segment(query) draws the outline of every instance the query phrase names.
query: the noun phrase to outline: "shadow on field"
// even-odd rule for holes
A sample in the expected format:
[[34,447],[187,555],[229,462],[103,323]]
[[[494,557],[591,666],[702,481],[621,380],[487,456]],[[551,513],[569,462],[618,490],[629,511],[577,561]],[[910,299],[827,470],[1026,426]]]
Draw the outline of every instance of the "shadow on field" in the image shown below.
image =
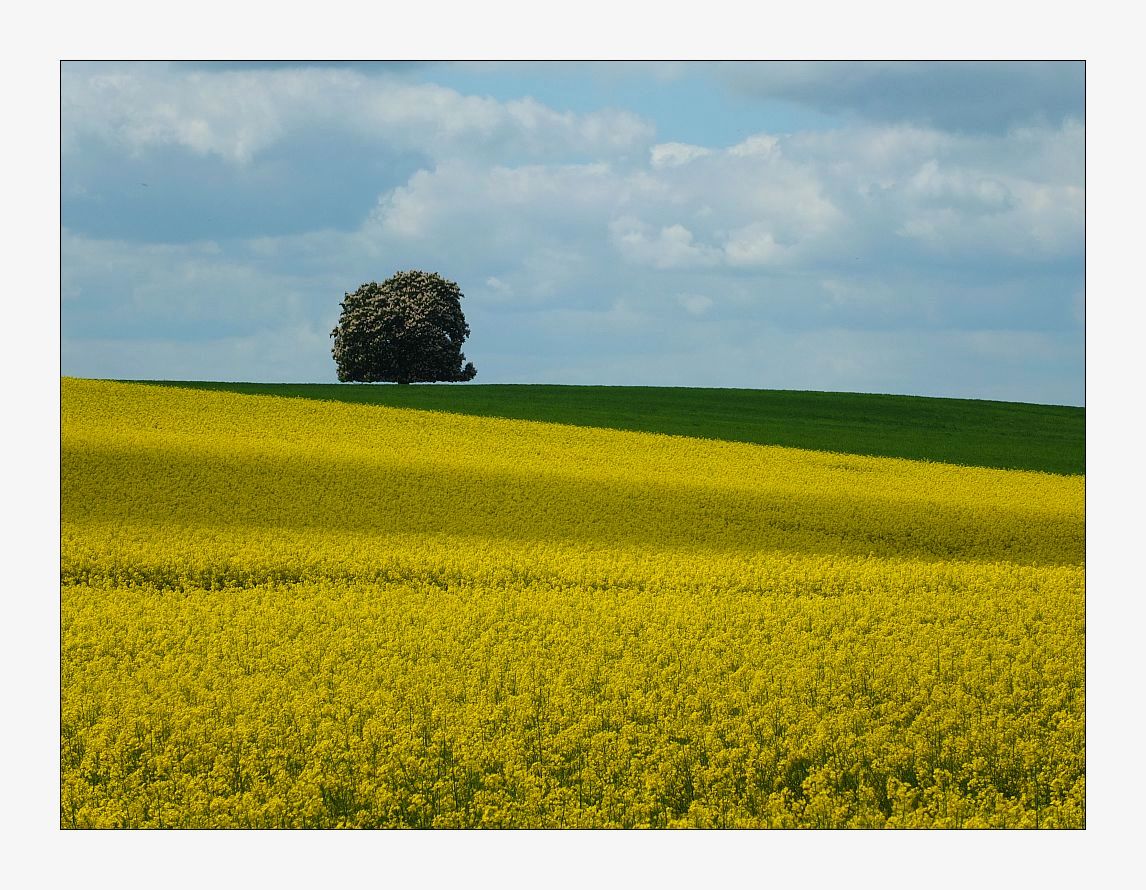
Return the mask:
[[431,464],[417,465],[261,454],[256,458],[211,450],[88,446],[64,450],[61,460],[64,521],[98,521],[153,528],[178,535],[178,528],[278,528],[319,533],[340,530],[371,534],[447,535],[536,542],[545,540],[745,552],[781,550],[820,554],[1002,561],[1030,565],[1080,565],[1085,555],[1082,517],[995,504],[953,509],[927,499],[904,500],[885,496],[877,489],[835,493],[767,491],[650,482],[633,484],[550,473],[504,472]]
[[979,467],[1032,470],[1061,474],[1085,473],[1085,408],[909,396],[767,390],[600,386],[512,385],[263,384],[180,381],[123,381],[181,388],[344,402],[687,436],[863,455],[925,460]]

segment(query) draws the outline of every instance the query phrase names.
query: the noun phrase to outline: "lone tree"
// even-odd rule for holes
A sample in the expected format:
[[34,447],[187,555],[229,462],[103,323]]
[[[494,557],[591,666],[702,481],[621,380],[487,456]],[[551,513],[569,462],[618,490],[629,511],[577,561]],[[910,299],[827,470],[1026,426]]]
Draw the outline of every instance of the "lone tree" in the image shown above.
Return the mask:
[[332,353],[337,366],[337,378],[343,382],[395,382],[399,383],[472,380],[477,373],[473,364],[466,361],[460,346],[470,333],[460,306],[462,294],[457,284],[436,274],[412,270],[397,273],[382,283],[370,282],[345,296],[339,321],[331,335],[334,339]]

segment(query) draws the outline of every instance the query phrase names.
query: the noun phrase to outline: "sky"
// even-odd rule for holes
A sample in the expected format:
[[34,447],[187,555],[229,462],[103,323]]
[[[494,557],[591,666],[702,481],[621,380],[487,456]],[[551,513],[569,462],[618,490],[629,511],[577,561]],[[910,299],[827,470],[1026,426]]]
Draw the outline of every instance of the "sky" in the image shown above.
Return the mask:
[[344,293],[408,268],[433,271],[459,283],[472,335],[463,348],[482,382],[734,387],[895,393],[1078,405],[1084,402],[1084,66],[1080,63],[152,63],[63,63],[61,82],[61,362],[64,375],[107,378],[334,382],[331,335]]

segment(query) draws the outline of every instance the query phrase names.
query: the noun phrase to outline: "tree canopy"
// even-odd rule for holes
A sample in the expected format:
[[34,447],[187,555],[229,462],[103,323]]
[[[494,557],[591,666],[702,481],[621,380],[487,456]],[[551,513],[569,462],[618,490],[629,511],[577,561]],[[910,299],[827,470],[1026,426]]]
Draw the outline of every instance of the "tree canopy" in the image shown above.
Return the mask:
[[335,339],[332,351],[337,367],[338,379],[343,382],[392,382],[403,383],[471,380],[477,374],[474,365],[466,361],[460,347],[470,333],[460,303],[463,296],[457,284],[434,273],[412,270],[397,273],[382,283],[368,282],[344,297],[339,322],[330,335]]

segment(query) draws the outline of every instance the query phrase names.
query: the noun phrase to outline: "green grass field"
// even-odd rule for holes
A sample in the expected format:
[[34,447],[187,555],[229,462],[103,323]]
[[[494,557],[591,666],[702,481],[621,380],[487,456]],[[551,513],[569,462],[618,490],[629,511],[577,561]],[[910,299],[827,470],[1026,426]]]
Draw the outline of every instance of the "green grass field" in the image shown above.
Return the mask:
[[909,396],[769,390],[545,385],[384,385],[227,383],[188,381],[135,381],[167,386],[378,405],[696,437],[866,455],[918,459],[973,466],[1078,474],[1085,473],[1085,408]]

